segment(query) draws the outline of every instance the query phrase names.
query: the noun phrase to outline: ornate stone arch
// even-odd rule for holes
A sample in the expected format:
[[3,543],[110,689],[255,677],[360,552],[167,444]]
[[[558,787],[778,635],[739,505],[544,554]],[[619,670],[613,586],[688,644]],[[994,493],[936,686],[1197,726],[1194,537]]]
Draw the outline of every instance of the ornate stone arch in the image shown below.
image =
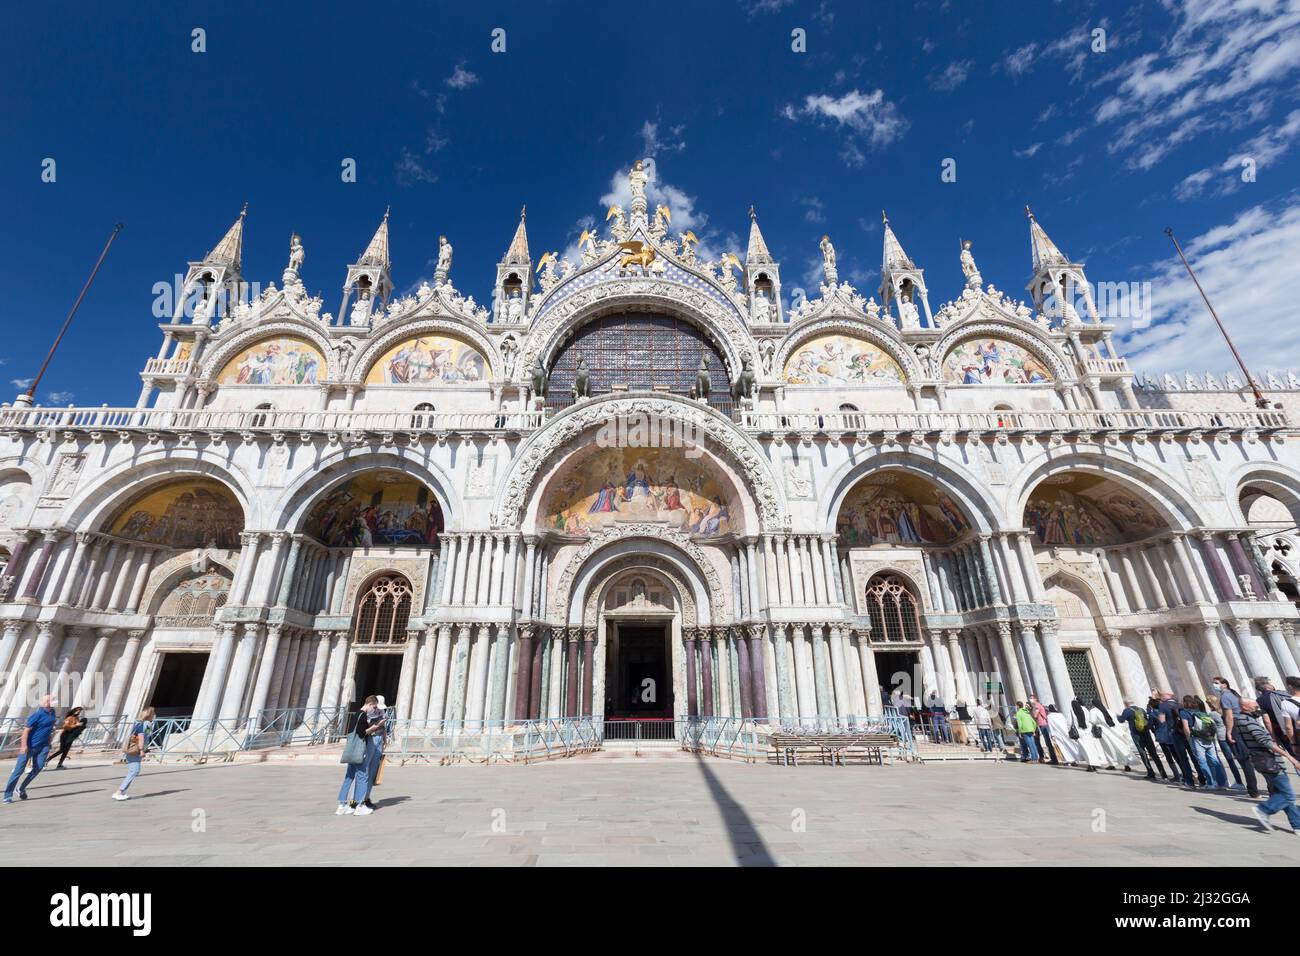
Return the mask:
[[389,350],[406,339],[429,334],[438,334],[461,339],[478,350],[490,362],[494,380],[503,376],[503,361],[496,344],[474,324],[457,317],[415,316],[398,318],[377,328],[348,364],[345,373],[347,382],[360,383],[364,381],[374,363]]
[[464,507],[450,477],[435,463],[430,455],[420,453],[415,449],[395,445],[379,451],[357,452],[342,448],[321,458],[314,467],[295,480],[268,509],[273,528],[294,531],[300,528],[315,502],[328,491],[343,481],[365,471],[382,470],[401,471],[426,485],[434,495],[442,511],[446,531],[458,530],[465,517]]
[[[624,528],[609,528],[596,532],[580,547],[572,553],[558,577],[554,593],[568,602],[573,596],[574,583],[590,562],[600,559],[602,552],[613,545],[631,549],[648,542],[660,542],[679,555],[683,566],[694,571],[707,589],[710,616],[719,618],[729,605],[720,575],[706,554],[685,534],[659,524],[630,524]],[[642,560],[646,557],[642,552],[629,552],[627,557]]]
[[701,328],[714,342],[726,363],[729,375],[734,380],[746,357],[756,361],[757,350],[743,317],[735,306],[726,307],[714,296],[697,288],[664,278],[644,277],[614,277],[588,286],[555,302],[547,301],[540,307],[535,324],[522,344],[514,375],[516,383],[527,384],[534,362],[539,358],[547,368],[570,331],[599,316],[615,311],[654,309],[677,315]]
[[234,578],[238,564],[237,555],[223,550],[205,548],[174,555],[152,568],[148,577],[139,607],[149,609],[148,613],[152,614],[165,590],[170,588],[188,572],[193,572],[198,565],[219,567]]
[[1076,377],[1069,364],[1056,346],[1035,327],[1020,322],[975,320],[965,322],[946,328],[943,336],[933,348],[936,375],[941,377],[943,365],[952,349],[968,340],[982,337],[1005,340],[1021,346],[1041,361],[1053,372],[1053,384],[1072,385]]
[[145,485],[160,485],[187,478],[206,477],[220,482],[230,490],[243,511],[245,528],[256,528],[263,517],[262,505],[256,491],[257,485],[235,465],[205,449],[193,449],[188,453],[195,457],[179,457],[174,449],[163,449],[143,454],[106,471],[82,488],[66,503],[59,524],[70,530],[94,530],[119,509],[125,501],[142,493]]
[[1023,528],[1023,517],[1032,492],[1044,479],[1063,472],[1076,471],[1108,478],[1147,502],[1172,530],[1185,530],[1214,524],[1193,505],[1191,496],[1169,479],[1146,464],[1125,455],[1126,451],[1109,448],[1105,452],[1085,453],[1076,452],[1048,457],[1050,452],[1044,451],[1039,461],[1025,466],[1008,487],[1006,500],[1010,506],[1006,519],[1012,528]]
[[783,488],[774,476],[767,458],[757,444],[720,413],[698,402],[679,396],[666,394],[652,398],[598,397],[575,404],[554,417],[522,444],[498,487],[498,507],[492,518],[494,527],[517,527],[523,520],[527,501],[538,479],[561,448],[590,430],[602,427],[618,417],[641,415],[684,422],[709,441],[711,450],[720,450],[747,481],[762,525],[766,530],[779,530],[789,525],[788,509]]
[[1067,563],[1053,554],[1045,565],[1039,564],[1043,589],[1049,588],[1054,580],[1062,582],[1067,590],[1084,592],[1081,597],[1095,620],[1116,611],[1101,571],[1094,561],[1086,565],[1079,563]]
[[246,349],[263,340],[280,336],[303,338],[315,346],[326,361],[325,376],[317,384],[334,383],[341,380],[343,370],[339,364],[337,351],[318,325],[298,317],[288,317],[279,320],[242,327],[236,326],[228,333],[224,333],[212,339],[202,358],[197,378],[199,382],[215,385],[217,376],[230,360]]
[[878,323],[871,323],[859,317],[831,316],[804,320],[791,327],[774,356],[771,374],[773,378],[782,376],[787,363],[797,348],[815,337],[826,334],[841,334],[862,339],[878,347],[893,359],[903,371],[904,379],[901,384],[905,385],[927,376],[910,350],[893,329]]
[[651,554],[629,554],[615,560],[601,570],[603,580],[600,586],[589,589],[582,610],[582,623],[584,627],[596,627],[608,592],[625,576],[639,572],[653,573],[665,579],[674,592],[680,610],[682,627],[696,627],[698,620],[696,603],[688,583],[681,576],[678,568],[660,556]]
[[1257,488],[1275,498],[1291,512],[1294,520],[1300,523],[1300,472],[1278,463],[1253,461],[1242,464],[1229,477],[1228,488],[1231,492],[1229,506],[1233,521],[1244,527],[1248,523],[1241,507],[1241,500],[1244,489],[1249,485]]
[[937,485],[961,505],[976,532],[992,532],[1004,528],[1002,507],[998,499],[986,485],[976,482],[970,475],[947,463],[908,451],[887,452],[879,451],[874,455],[847,462],[829,477],[825,486],[826,492],[820,500],[817,523],[825,533],[835,533],[838,516],[844,501],[856,485],[873,472],[894,469],[911,473]]

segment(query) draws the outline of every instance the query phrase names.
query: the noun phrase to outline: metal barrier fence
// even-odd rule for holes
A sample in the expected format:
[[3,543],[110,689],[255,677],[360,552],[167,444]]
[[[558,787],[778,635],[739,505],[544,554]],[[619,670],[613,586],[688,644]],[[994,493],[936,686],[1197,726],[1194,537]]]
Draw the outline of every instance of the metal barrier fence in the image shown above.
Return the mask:
[[768,732],[750,718],[693,718],[683,722],[681,748],[694,753],[740,759],[753,763],[765,759],[769,749]]
[[672,718],[604,718],[602,732],[604,744],[626,745],[631,749],[676,749],[683,736],[683,726],[690,721],[679,721]]
[[917,755],[915,738],[910,721],[893,706],[885,706],[881,715],[847,715],[836,719],[820,718],[810,718],[782,721],[778,728],[781,733],[797,736],[802,734],[822,736],[840,734],[847,736],[870,733],[883,733],[893,735],[898,740],[892,755],[901,759],[913,759]]
[[391,721],[388,730],[388,742],[385,747],[385,755],[400,762],[435,762],[441,764],[457,762],[485,763],[502,762],[529,762],[595,751],[602,745],[597,723],[590,717],[522,721],[507,723],[503,721]]

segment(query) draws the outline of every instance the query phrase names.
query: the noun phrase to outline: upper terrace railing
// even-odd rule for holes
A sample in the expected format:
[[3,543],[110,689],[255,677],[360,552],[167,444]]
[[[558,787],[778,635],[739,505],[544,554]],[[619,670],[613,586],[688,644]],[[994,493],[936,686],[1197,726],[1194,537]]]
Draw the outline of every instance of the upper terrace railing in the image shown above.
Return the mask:
[[1036,432],[1120,431],[1139,432],[1249,430],[1268,431],[1291,427],[1283,410],[1241,409],[1215,412],[1161,409],[1056,410],[1032,411],[777,412],[744,410],[739,413],[741,427],[752,432],[782,434],[813,432],[832,434],[868,433]]
[[[0,408],[0,431],[17,429],[99,431],[275,433],[417,433],[530,432],[540,427],[553,411],[472,411],[108,408]],[[1292,428],[1284,411],[1245,408],[1221,411],[1145,409],[1004,411],[788,412],[736,410],[739,427],[760,434],[862,434],[1008,432],[1066,433],[1073,432],[1163,432],[1274,431]]]

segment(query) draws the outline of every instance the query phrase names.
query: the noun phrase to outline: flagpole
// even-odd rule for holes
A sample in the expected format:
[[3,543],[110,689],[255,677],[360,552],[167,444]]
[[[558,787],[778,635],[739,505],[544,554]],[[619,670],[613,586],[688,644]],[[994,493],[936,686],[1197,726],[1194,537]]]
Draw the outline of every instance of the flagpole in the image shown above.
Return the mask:
[[1262,408],[1271,407],[1269,402],[1263,395],[1254,377],[1245,365],[1226,328],[1221,320],[1196,276],[1171,228],[1166,228],[1165,233],[1172,241],[1187,271],[1192,279],[1237,362],[1253,392],[1256,400],[1256,406]]
[[33,403],[35,392],[72,320],[95,278],[113,242],[124,226],[117,222],[96,262],[48,352],[36,376],[24,394],[19,398],[19,402],[29,406]]

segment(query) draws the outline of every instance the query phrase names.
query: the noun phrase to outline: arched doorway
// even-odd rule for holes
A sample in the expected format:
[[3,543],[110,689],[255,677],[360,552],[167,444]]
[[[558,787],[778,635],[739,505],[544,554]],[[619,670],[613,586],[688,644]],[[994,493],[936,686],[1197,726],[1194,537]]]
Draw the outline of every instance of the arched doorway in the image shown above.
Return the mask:
[[631,719],[671,719],[673,715],[672,642],[679,618],[675,591],[666,579],[651,571],[637,569],[618,576],[607,588],[602,611],[605,639],[604,712],[607,722]]
[[353,615],[351,639],[355,659],[349,712],[353,711],[370,695],[383,696],[386,706],[393,707],[397,699],[403,655],[408,638],[407,627],[412,610],[412,589],[410,581],[402,574],[386,572],[371,577],[360,590]]

